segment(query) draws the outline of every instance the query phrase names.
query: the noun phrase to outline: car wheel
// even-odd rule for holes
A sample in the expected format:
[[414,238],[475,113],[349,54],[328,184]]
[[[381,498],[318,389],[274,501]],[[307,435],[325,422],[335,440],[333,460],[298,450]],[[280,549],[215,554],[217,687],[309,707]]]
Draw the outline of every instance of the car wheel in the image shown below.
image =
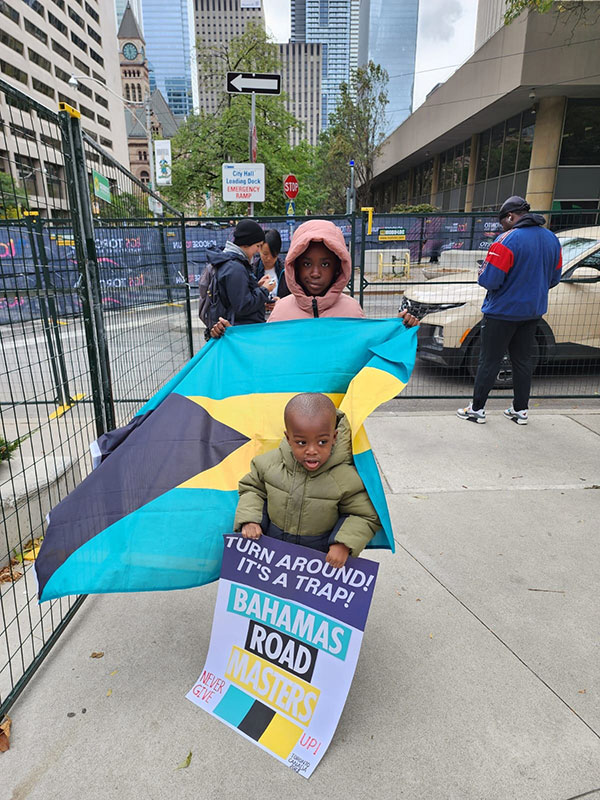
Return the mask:
[[[512,366],[508,353],[505,353],[501,362],[494,384],[494,388],[512,388],[513,383]],[[473,339],[468,348],[465,360],[465,364],[468,374],[474,379],[476,375],[479,361],[480,349],[480,335],[478,334]],[[540,348],[536,330],[532,357],[533,359],[533,367],[532,372],[535,372],[540,360]]]

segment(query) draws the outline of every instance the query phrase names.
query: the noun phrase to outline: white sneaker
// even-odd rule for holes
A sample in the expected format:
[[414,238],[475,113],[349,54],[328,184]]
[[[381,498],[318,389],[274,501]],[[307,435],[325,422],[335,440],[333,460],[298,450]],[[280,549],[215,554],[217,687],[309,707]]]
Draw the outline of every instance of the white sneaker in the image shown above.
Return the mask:
[[524,425],[528,424],[528,410],[519,411],[515,411],[512,406],[504,411],[504,416],[512,420],[516,423],[520,425]]
[[463,408],[459,408],[457,411],[457,415],[459,418],[481,424],[486,422],[486,417],[485,410],[483,409],[475,411],[472,407],[472,402],[467,407]]

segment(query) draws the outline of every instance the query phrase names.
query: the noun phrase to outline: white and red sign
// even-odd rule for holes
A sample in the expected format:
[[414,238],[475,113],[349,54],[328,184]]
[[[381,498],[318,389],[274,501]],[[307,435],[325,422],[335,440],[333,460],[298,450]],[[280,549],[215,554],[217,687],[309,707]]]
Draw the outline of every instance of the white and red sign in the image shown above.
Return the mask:
[[295,175],[290,174],[284,177],[283,184],[284,193],[287,198],[292,200],[296,198],[298,194],[299,188],[299,184],[297,179]]
[[222,179],[223,201],[228,202],[265,202],[265,168],[263,163],[223,163],[222,168]]

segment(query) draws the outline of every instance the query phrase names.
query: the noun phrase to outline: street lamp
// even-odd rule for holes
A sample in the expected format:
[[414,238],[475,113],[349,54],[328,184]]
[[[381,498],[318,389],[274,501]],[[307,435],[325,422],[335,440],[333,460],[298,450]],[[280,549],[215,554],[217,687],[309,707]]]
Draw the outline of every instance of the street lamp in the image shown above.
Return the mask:
[[145,132],[148,138],[148,145],[150,168],[150,188],[155,192],[155,171],[152,136],[151,129],[151,112],[149,95],[146,96],[145,102],[132,101],[128,101],[119,94],[113,90],[104,82],[96,78],[89,76],[72,74],[68,81],[69,85],[77,88],[80,80],[93,81],[97,83],[121,101],[126,107],[135,106],[144,106],[146,115],[146,126],[140,121],[133,108],[129,108],[135,119]]

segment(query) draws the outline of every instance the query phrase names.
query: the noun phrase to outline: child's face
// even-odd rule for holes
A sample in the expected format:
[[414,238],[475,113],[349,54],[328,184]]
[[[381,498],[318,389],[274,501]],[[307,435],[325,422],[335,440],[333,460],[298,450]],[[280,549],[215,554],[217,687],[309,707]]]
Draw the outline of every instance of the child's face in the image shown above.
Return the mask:
[[288,417],[286,425],[285,435],[296,460],[309,471],[313,471],[317,469],[328,460],[337,437],[336,420],[330,413],[321,413],[309,418],[291,413]]
[[339,273],[340,262],[337,256],[322,243],[314,242],[296,259],[295,263],[297,280],[309,296],[318,296],[324,294],[332,284]]
[[272,269],[276,262],[277,256],[273,255],[267,242],[261,243],[260,252],[261,259],[265,269]]

